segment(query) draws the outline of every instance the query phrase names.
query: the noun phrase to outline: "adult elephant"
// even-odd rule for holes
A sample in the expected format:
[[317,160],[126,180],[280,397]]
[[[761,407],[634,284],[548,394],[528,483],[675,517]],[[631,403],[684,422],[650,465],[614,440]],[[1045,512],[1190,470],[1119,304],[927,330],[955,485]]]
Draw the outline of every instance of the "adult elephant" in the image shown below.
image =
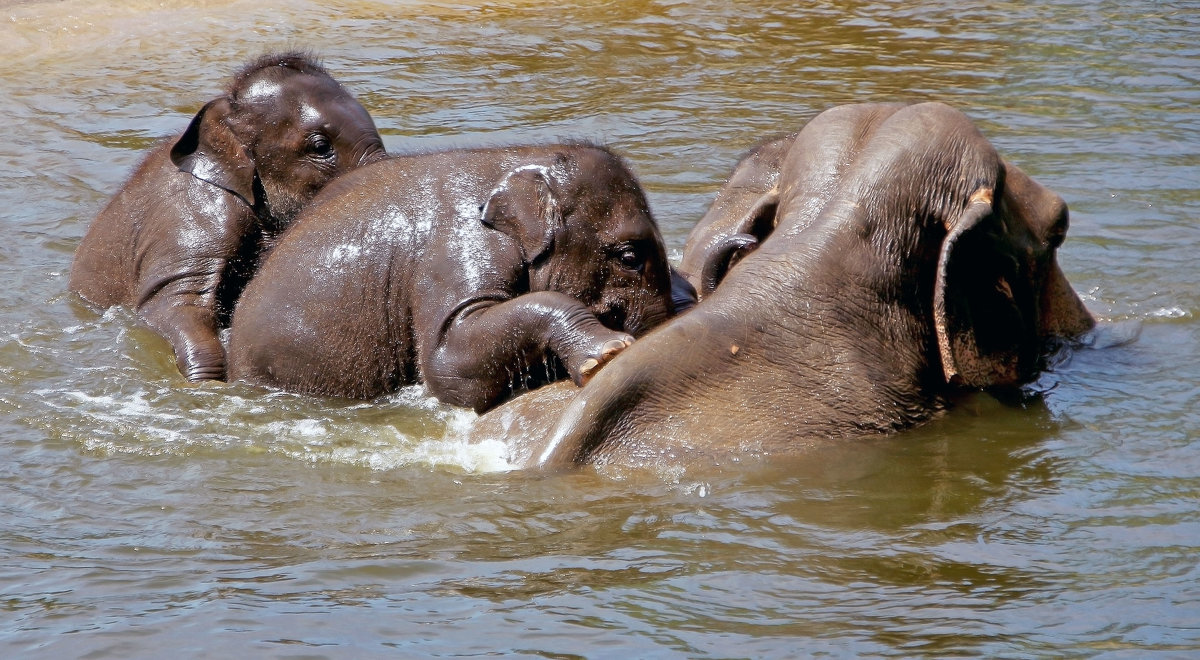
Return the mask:
[[366,399],[421,380],[443,402],[485,410],[516,393],[562,377],[561,367],[579,385],[635,339],[673,314],[672,281],[661,236],[639,185],[625,164],[607,149],[582,144],[456,150],[394,157],[348,175],[327,188],[280,240],[246,290],[233,318],[229,347],[232,378],[297,392]]
[[142,320],[171,343],[179,370],[191,381],[225,378],[226,356],[217,331],[228,323],[237,296],[253,273],[261,253],[324,185],[340,174],[385,156],[383,144],[367,111],[320,66],[303,53],[268,54],[246,65],[233,79],[225,94],[204,105],[181,135],[154,148],[91,225],[76,252],[68,286],[86,300],[101,307],[121,305],[133,308]]
[[[818,441],[858,438],[906,429],[934,417],[960,391],[1021,385],[1043,369],[1047,342],[1086,333],[1095,324],[1056,263],[1056,251],[1065,237],[1069,217],[1063,200],[1005,161],[962,113],[940,103],[843,105],[820,114],[790,141],[775,184],[753,203],[737,205],[739,217],[709,217],[714,233],[743,234],[742,256],[697,306],[634,344],[569,401],[538,444],[519,440],[528,462],[554,468],[586,462],[647,464],[668,456],[674,461],[727,459],[740,454],[783,452]],[[524,397],[482,419],[477,437],[511,428],[537,431],[548,404]],[[728,260],[729,250],[706,248],[719,242],[704,240],[687,246],[707,252],[692,262],[709,269],[708,259]],[[758,167],[752,159],[739,167]]]

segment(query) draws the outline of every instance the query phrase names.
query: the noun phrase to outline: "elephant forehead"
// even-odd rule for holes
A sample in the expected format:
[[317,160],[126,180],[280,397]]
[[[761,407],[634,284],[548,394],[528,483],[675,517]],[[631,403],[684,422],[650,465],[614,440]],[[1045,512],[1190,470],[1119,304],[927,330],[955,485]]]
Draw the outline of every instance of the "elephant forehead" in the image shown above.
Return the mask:
[[356,261],[361,255],[363,251],[362,245],[352,242],[348,242],[332,246],[327,250],[324,266],[335,266],[343,263]]
[[1067,231],[1068,212],[1066,203],[1057,193],[1041,185],[1015,166],[1008,163],[1005,192],[1006,202],[1039,234],[1039,238],[1045,240],[1057,234],[1063,234]]
[[247,87],[240,96],[243,100],[253,102],[277,98],[283,91],[283,86],[279,81],[265,80],[257,80]]
[[654,238],[657,236],[654,224],[650,221],[649,217],[635,206],[631,208],[623,208],[619,207],[612,209],[611,215],[615,221],[611,225],[611,230],[603,226],[600,234],[611,234],[610,238],[616,241],[630,241]]
[[299,107],[299,116],[302,123],[309,124],[314,124],[322,122],[322,113],[316,108],[310,104],[306,103],[301,103]]
[[580,191],[580,200],[591,212],[604,219],[606,225],[616,232],[644,235],[653,233],[655,225],[651,212],[643,194],[636,184],[620,178],[616,178],[606,181],[588,182],[585,188]]

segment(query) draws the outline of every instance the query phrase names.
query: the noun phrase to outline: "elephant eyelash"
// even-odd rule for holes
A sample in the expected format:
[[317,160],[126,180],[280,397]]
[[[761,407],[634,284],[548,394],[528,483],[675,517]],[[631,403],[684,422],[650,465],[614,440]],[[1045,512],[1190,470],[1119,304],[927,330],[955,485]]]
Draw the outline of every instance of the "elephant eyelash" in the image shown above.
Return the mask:
[[320,134],[311,134],[306,141],[305,150],[309,153],[319,158],[330,159],[336,155],[336,151],[331,140],[327,136]]
[[622,243],[613,247],[610,253],[612,259],[619,262],[623,268],[630,270],[639,272],[644,269],[647,259],[645,246],[634,243]]

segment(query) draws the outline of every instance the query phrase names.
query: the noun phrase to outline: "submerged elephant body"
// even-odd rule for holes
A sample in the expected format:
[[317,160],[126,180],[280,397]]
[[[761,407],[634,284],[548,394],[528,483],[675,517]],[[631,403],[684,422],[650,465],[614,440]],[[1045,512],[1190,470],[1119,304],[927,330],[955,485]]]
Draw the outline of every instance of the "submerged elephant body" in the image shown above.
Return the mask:
[[422,380],[442,401],[484,410],[518,392],[559,378],[561,366],[577,383],[672,312],[671,279],[660,235],[634,177],[617,157],[601,148],[584,145],[556,145],[451,151],[395,157],[360,170],[332,184],[284,235],[245,292],[233,320],[230,341],[231,377],[303,393],[367,399]]
[[[527,451],[530,462],[553,468],[585,462],[644,464],[663,460],[722,460],[742,454],[788,451],[812,442],[876,435],[910,427],[934,417],[957,391],[1019,385],[1037,376],[1047,340],[1078,336],[1094,324],[1054,260],[1067,228],[1067,208],[1060,198],[1005,162],[963,114],[939,103],[844,105],[819,115],[799,133],[771,144],[784,150],[775,183],[756,200],[727,205],[694,231],[683,263],[725,278],[693,279],[706,295],[692,311],[667,323],[626,350],[568,403],[541,444]],[[535,392],[483,418],[482,426],[495,430],[499,421],[544,414]],[[763,168],[757,151],[738,167]],[[740,256],[731,262],[728,235]]]
[[383,144],[368,113],[326,71],[302,54],[267,55],[244,67],[225,94],[203,106],[182,136],[156,146],[92,223],[76,252],[68,287],[90,303],[103,307],[126,305],[172,345],[179,370],[190,380],[223,379],[227,358],[216,333],[227,324],[240,291],[253,274],[260,255],[320,188],[337,175],[383,156]]

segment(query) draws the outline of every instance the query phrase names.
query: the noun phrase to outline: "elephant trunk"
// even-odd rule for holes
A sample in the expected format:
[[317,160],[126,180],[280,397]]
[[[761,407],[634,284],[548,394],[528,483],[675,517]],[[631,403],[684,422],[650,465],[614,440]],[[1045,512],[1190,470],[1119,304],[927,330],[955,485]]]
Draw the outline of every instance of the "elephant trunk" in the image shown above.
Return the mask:
[[712,293],[724,278],[729,269],[748,253],[757,247],[759,239],[752,235],[744,233],[737,233],[723,238],[706,246],[701,256],[702,267],[698,278],[699,284],[698,294],[705,297]]

